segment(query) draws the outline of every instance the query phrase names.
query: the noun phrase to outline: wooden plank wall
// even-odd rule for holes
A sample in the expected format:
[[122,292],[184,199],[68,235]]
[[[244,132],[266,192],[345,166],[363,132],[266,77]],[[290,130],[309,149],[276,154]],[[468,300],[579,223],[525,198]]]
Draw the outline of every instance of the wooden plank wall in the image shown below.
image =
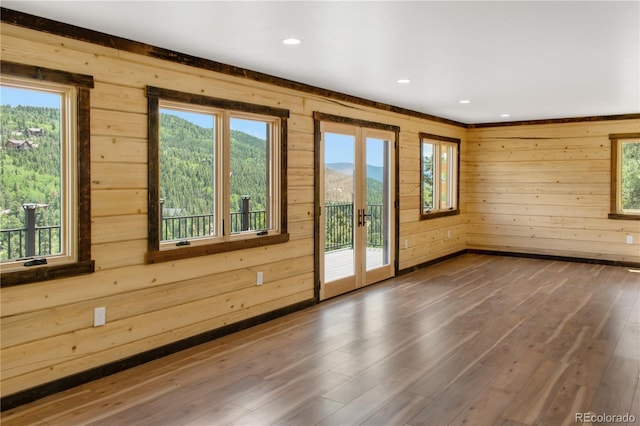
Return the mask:
[[[467,241],[469,248],[542,254],[619,261],[640,262],[640,225],[638,221],[608,219],[610,200],[610,164],[611,160],[609,134],[635,132],[640,128],[640,120],[626,120],[478,128],[469,129],[463,157],[466,162],[464,208],[468,222]],[[633,235],[634,245],[626,244],[626,235]]]
[[[94,76],[95,88],[91,90],[92,256],[96,263],[95,274],[1,289],[1,317],[2,397],[148,350],[309,299],[313,298],[313,111],[400,126],[400,241],[409,240],[408,250],[401,243],[400,264],[401,270],[466,248],[464,216],[419,222],[420,155],[418,133],[427,132],[464,140],[467,129],[308,94],[53,35],[3,23],[1,30],[3,60],[85,74]],[[289,109],[288,190],[289,243],[153,265],[145,265],[147,206],[147,148],[146,85]],[[92,328],[94,307],[106,306],[106,326]],[[256,271],[264,271],[264,286],[255,287]]]

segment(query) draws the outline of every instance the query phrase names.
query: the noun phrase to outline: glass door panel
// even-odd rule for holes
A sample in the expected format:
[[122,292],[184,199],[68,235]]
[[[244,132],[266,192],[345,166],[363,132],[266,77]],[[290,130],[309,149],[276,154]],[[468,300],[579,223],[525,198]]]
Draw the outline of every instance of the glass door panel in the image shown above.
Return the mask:
[[364,144],[363,190],[362,199],[364,237],[362,243],[364,254],[364,274],[361,285],[368,285],[393,276],[394,272],[393,260],[394,256],[393,232],[394,214],[392,192],[394,175],[392,166],[393,148],[392,139],[393,135],[386,132],[368,129],[364,131],[365,135]]
[[389,232],[390,228],[389,215],[390,208],[389,169],[389,141],[376,138],[366,138],[366,184],[365,196],[366,200],[365,213],[366,224],[365,228],[366,234],[366,271],[390,264],[390,255]]
[[355,179],[355,136],[328,132],[324,134],[324,210],[324,282],[327,283],[355,275],[354,242],[354,196],[356,184]]

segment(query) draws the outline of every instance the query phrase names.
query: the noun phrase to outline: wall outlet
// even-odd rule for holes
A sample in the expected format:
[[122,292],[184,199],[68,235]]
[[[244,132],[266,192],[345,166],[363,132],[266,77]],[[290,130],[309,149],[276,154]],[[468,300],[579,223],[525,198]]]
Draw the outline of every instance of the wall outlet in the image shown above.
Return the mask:
[[404,240],[404,248],[407,249],[409,248],[409,242],[408,240]]
[[257,272],[256,283],[257,286],[261,286],[263,283],[263,272]]
[[631,235],[627,235],[626,238],[626,244],[630,244],[629,245],[633,244],[633,236]]
[[94,327],[98,327],[103,326],[106,324],[106,308],[104,307],[99,307],[94,309]]
[[447,237],[448,239],[451,238],[451,231],[449,230],[447,230]]

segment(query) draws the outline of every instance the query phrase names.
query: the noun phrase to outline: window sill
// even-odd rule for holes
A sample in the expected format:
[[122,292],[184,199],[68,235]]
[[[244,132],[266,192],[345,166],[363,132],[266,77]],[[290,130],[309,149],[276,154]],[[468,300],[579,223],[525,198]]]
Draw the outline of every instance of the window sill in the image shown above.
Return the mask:
[[429,213],[422,213],[420,217],[420,220],[426,220],[443,217],[458,215],[460,214],[460,210],[459,209],[455,209],[453,210],[447,210],[437,211]]
[[283,243],[289,241],[289,233],[280,234],[260,237],[215,244],[202,245],[196,246],[184,246],[168,250],[148,251],[146,257],[146,263],[151,264],[184,259],[215,254],[264,246]]
[[10,272],[2,273],[2,277],[0,287],[6,287],[52,280],[61,278],[65,278],[92,273],[95,271],[95,261],[89,260],[69,264],[33,267]]
[[614,213],[610,213],[608,216],[609,219],[622,220],[640,220],[640,215],[636,214],[632,214]]

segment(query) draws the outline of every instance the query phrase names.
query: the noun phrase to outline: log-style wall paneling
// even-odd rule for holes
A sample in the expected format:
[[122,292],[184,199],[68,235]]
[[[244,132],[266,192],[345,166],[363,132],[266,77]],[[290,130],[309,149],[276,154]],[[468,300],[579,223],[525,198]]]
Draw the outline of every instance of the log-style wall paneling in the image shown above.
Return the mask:
[[[516,126],[480,127],[469,129],[462,159],[466,164],[464,205],[467,223],[466,235],[468,248],[496,251],[530,253],[637,263],[640,259],[640,224],[634,221],[627,222],[608,219],[610,208],[611,151],[609,134],[638,132],[640,119],[631,117],[625,120],[609,120],[582,122],[558,122],[535,125],[520,124]],[[626,244],[627,235],[633,236],[634,244]]]
[[[91,91],[91,251],[96,271],[91,275],[2,288],[0,304],[1,313],[2,397],[10,396],[177,342],[222,327],[314,300],[314,245],[314,111],[370,122],[388,123],[399,128],[399,238],[410,240],[409,250],[400,245],[399,256],[400,270],[465,249],[465,225],[461,217],[419,222],[419,198],[414,175],[419,166],[418,133],[427,132],[465,140],[466,128],[443,120],[429,120],[427,116],[413,116],[363,103],[350,103],[323,95],[320,91],[302,91],[123,50],[26,28],[5,22],[1,26],[3,60],[94,76],[95,86]],[[152,264],[145,263],[148,232],[147,85],[167,89],[289,110],[287,160],[287,227],[290,241],[275,245]],[[93,328],[93,309],[105,306],[107,325]],[[264,272],[264,286],[255,286],[256,272]]]
[[[609,134],[636,132],[640,124],[638,117],[613,120],[470,128],[459,123],[309,87],[215,63],[84,30],[2,9],[2,60],[94,77],[95,86],[90,91],[90,137],[91,251],[96,266],[93,274],[0,288],[1,370],[2,397],[10,396],[243,321],[302,304],[314,299],[314,111],[370,122],[386,123],[398,127],[399,271],[404,271],[463,251],[468,248],[608,260],[638,262],[640,235],[637,222],[609,220]],[[281,244],[151,264],[145,262],[148,234],[147,85],[167,89],[289,110],[287,161],[287,222],[290,240]],[[460,139],[460,215],[420,221],[420,150],[417,142],[420,132]],[[92,327],[94,308],[106,307],[106,326]],[[255,286],[256,272],[264,273],[264,286]],[[625,245],[625,235],[634,235],[635,245]]]

